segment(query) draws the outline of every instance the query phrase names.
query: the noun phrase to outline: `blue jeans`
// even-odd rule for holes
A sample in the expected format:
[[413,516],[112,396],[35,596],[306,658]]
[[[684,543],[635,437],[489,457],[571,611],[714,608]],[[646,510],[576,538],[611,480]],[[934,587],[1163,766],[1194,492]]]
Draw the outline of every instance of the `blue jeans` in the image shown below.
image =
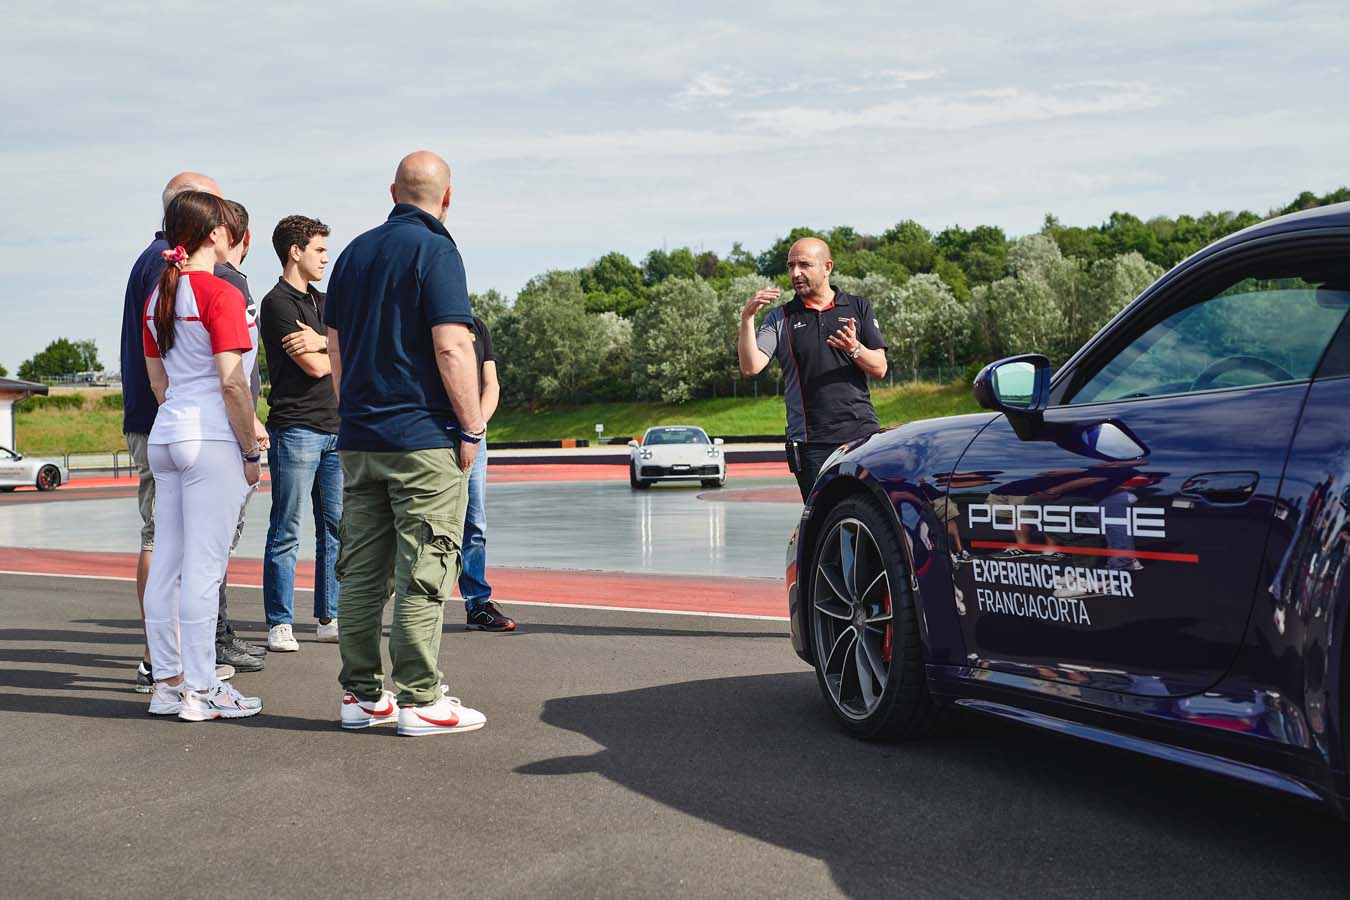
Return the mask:
[[293,623],[294,590],[303,497],[308,492],[312,501],[316,538],[314,613],[315,618],[333,618],[337,617],[339,588],[335,573],[339,544],[339,526],[342,514],[343,477],[334,435],[299,427],[269,430],[271,445],[268,455],[271,484],[271,510],[263,568],[264,611],[268,626]]
[[472,610],[475,606],[485,603],[490,599],[491,588],[485,579],[486,557],[486,533],[487,523],[485,507],[486,471],[488,460],[488,448],[485,440],[480,446],[470,471],[468,482],[468,502],[463,534],[462,557],[462,569],[458,582],[460,593],[464,599],[466,610]]

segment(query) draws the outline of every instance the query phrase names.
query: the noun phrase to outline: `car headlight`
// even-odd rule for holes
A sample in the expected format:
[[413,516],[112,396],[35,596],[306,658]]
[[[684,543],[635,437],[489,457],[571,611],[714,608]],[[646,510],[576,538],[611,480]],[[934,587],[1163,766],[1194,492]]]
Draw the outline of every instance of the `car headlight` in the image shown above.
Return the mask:
[[653,457],[653,452],[647,448],[643,448],[639,450],[639,455],[642,460],[649,460]]
[[709,457],[716,457],[720,456],[720,450],[714,446],[708,447],[706,452]]

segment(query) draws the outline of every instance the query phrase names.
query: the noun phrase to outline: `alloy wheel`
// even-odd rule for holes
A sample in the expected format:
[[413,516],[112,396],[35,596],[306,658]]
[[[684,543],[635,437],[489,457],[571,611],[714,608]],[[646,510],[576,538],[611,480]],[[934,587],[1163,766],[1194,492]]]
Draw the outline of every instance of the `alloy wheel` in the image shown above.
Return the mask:
[[819,546],[812,585],[813,625],[816,655],[827,690],[838,709],[850,719],[863,720],[876,711],[889,681],[893,651],[893,616],[889,578],[877,541],[865,524],[856,518],[843,518],[833,526]]

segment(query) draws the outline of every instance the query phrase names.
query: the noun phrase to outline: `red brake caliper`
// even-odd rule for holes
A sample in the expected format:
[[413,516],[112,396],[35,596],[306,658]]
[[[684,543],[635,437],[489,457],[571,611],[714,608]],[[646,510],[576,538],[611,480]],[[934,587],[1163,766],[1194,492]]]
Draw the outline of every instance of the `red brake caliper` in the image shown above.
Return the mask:
[[[892,659],[893,639],[893,623],[888,621],[885,627],[882,649],[882,653],[884,662],[889,665]],[[891,600],[888,592],[884,595],[883,602],[884,609],[887,614],[891,614]]]

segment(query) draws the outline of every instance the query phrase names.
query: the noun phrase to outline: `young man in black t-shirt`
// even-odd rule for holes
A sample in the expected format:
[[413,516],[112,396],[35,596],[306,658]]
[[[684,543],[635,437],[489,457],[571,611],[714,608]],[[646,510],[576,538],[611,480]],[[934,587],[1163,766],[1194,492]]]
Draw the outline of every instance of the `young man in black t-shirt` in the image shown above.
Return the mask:
[[272,441],[268,454],[272,505],[264,559],[263,589],[269,651],[286,652],[300,649],[293,632],[294,587],[302,506],[306,495],[312,499],[316,536],[314,594],[315,640],[337,644],[338,583],[334,572],[339,548],[338,531],[342,513],[343,477],[337,447],[339,420],[323,322],[324,295],[312,285],[322,278],[327,263],[326,240],[330,228],[316,219],[295,215],[282,219],[273,231],[273,244],[283,268],[282,276],[262,301],[259,323],[271,384],[267,429]]
[[[490,599],[491,589],[485,578],[486,559],[485,540],[487,522],[485,508],[486,474],[488,450],[484,437],[470,471],[467,508],[462,541],[462,569],[457,583],[466,608],[466,630],[497,632],[511,632],[517,626],[512,619],[504,615]],[[475,315],[471,326],[478,369],[481,408],[485,421],[489,421],[498,404],[499,394],[495,360],[490,333],[483,321]]]
[[794,243],[788,254],[788,270],[795,293],[793,299],[770,311],[756,332],[754,319],[757,312],[777,299],[782,292],[775,286],[758,291],[743,307],[738,342],[741,372],[749,378],[757,374],[775,357],[782,367],[787,411],[787,459],[805,502],[824,462],[840,445],[874,433],[880,429],[867,384],[868,377],[881,378],[887,373],[886,348],[872,307],[866,299],[837,291],[828,283],[833,263],[828,245],[822,240],[806,237]]

